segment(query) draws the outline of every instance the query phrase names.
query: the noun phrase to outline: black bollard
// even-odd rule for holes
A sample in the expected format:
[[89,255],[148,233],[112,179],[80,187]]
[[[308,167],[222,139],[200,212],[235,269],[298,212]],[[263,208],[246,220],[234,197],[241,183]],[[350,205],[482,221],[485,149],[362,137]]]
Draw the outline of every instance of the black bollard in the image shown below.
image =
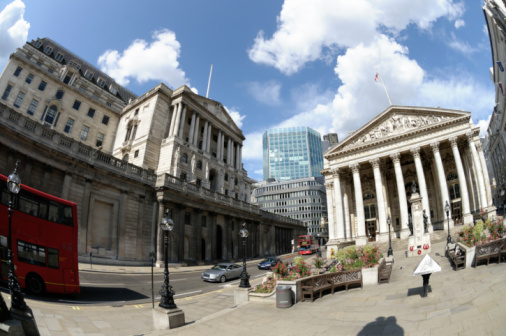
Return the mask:
[[428,293],[429,280],[431,273],[427,274],[424,274],[422,275],[423,279],[423,290],[422,297],[427,297]]

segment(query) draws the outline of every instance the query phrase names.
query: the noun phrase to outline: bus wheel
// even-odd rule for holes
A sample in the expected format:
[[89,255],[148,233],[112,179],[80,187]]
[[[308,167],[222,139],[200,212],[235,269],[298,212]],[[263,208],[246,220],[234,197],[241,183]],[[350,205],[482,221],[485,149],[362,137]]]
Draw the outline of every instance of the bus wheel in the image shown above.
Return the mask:
[[40,295],[45,293],[45,287],[44,283],[42,279],[39,275],[32,273],[26,277],[26,284],[25,284],[27,291],[28,291],[33,294]]

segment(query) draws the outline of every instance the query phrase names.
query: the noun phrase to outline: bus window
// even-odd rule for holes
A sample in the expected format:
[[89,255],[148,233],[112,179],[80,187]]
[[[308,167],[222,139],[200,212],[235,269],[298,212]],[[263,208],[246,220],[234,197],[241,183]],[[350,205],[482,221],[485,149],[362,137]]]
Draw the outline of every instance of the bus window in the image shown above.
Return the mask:
[[62,206],[63,210],[62,219],[61,224],[69,226],[73,226],[73,220],[72,211],[72,207],[68,206]]
[[46,257],[45,248],[40,246],[21,241],[18,241],[18,260],[35,265],[42,266],[46,266]]
[[38,208],[39,204],[37,201],[30,198],[25,195],[21,195],[19,198],[19,210],[25,213],[29,214],[33,216],[38,216]]
[[48,267],[55,268],[59,268],[59,261],[58,250],[53,248],[49,248],[47,249],[48,257]]
[[1,203],[7,206],[8,206],[9,201],[9,197],[10,197],[8,192],[6,188],[2,188],[1,195]]
[[58,203],[52,202],[50,202],[49,205],[48,220],[52,221],[53,222],[58,222],[58,207],[59,209]]

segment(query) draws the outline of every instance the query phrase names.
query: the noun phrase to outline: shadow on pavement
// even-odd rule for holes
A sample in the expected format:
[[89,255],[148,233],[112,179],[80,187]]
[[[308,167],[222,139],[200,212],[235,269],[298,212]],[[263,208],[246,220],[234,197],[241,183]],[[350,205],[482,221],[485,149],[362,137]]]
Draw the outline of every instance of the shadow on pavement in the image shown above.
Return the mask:
[[390,316],[385,319],[385,317],[379,317],[373,322],[369,323],[357,334],[358,336],[373,335],[404,335],[404,330],[398,325],[394,316]]

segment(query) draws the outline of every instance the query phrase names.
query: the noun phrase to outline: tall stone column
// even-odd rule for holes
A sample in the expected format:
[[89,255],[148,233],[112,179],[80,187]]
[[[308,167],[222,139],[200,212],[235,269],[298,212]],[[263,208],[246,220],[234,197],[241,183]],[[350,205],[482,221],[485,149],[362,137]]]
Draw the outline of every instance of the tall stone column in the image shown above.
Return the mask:
[[236,162],[235,168],[240,171],[241,169],[241,149],[242,147],[238,144],[237,143],[236,152],[236,159],[235,164]]
[[368,241],[366,234],[365,225],[365,216],[364,211],[362,190],[361,186],[360,173],[360,163],[355,163],[350,166],[351,170],[352,168],[354,185],[357,216],[358,228],[358,235],[356,239],[356,245],[361,246],[366,245]]
[[476,145],[477,150],[480,161],[483,174],[484,181],[487,200],[487,207],[491,207],[493,206],[493,202],[491,190],[491,185],[484,155],[481,143],[479,141]]
[[87,247],[90,242],[91,238],[91,233],[89,229],[89,220],[90,210],[89,212],[91,195],[92,185],[92,179],[85,179],[84,188],[82,198],[83,199],[81,215],[81,220],[79,223],[79,254],[86,254],[88,250]]
[[336,235],[334,228],[335,228],[334,207],[335,202],[334,201],[333,192],[334,194],[333,187],[333,182],[328,182],[325,184],[326,188],[327,206],[328,220],[327,218],[328,223],[329,239],[335,239]]
[[408,226],[408,207],[404,181],[401,164],[400,163],[400,153],[395,153],[390,155],[390,159],[391,158],[394,165],[398,195],[398,199],[400,204],[401,226],[400,238],[403,239],[409,236],[410,232]]
[[[444,213],[443,218],[444,220],[446,215],[445,211],[446,201],[450,206],[450,202],[446,180],[446,176],[445,174],[441,157],[439,150],[439,142],[430,143],[433,151],[437,172],[441,197],[442,204],[442,208]],[[451,210],[451,206],[448,214],[449,218],[452,218]],[[450,222],[450,227],[453,227],[453,219]],[[444,227],[447,228],[447,226]]]
[[195,209],[194,212],[195,214],[193,222],[193,227],[194,231],[192,236],[194,237],[194,242],[193,246],[196,248],[192,249],[190,246],[190,251],[193,250],[195,251],[195,255],[194,260],[198,262],[199,262],[203,259],[201,258],[202,252],[202,221],[203,211],[200,209]]
[[193,145],[198,146],[199,135],[200,133],[199,129],[200,115],[198,114],[197,113],[196,118],[194,130],[193,141],[192,140]]
[[[420,147],[415,147],[411,149],[411,150],[415,163],[416,170],[417,176],[420,192],[422,199],[422,205],[424,210],[425,210],[428,217],[428,232],[431,233],[433,232],[433,228],[431,223],[430,208],[430,204],[428,196],[427,186],[425,178],[425,175],[421,159],[420,152]],[[402,224],[407,226],[407,222]]]
[[208,135],[209,121],[206,120],[204,124],[204,131],[202,139],[202,151],[204,152],[208,152]]
[[180,204],[177,208],[179,215],[174,222],[174,225],[177,230],[174,235],[176,238],[172,243],[177,246],[177,262],[183,262],[184,258],[184,250],[185,228],[185,220],[186,206]]
[[188,143],[192,144],[193,143],[193,139],[195,132],[195,126],[197,114],[196,112],[193,112],[191,120],[189,136]]
[[344,188],[343,200],[344,212],[345,232],[346,240],[350,242],[353,238],[351,227],[350,214],[350,180],[347,176],[344,180]]
[[72,173],[66,172],[65,172],[64,180],[63,182],[61,194],[61,198],[64,199],[68,200],[69,196],[70,188],[72,181]]
[[462,205],[463,223],[466,224],[473,224],[473,217],[470,210],[469,196],[465,174],[459,150],[458,148],[457,137],[452,137],[448,140],[450,140],[451,145],[454,158],[456,165],[459,183],[459,187],[460,191]]
[[375,184],[378,217],[379,221],[379,229],[380,233],[378,241],[382,242],[388,240],[388,230],[386,220],[385,203],[384,199],[383,190],[382,180],[380,168],[380,163],[378,158],[368,161],[372,164],[373,169]]
[[120,198],[119,209],[119,216],[118,221],[119,233],[119,237],[114,235],[114,229],[113,234],[112,240],[113,244],[117,247],[117,253],[118,259],[123,260],[126,258],[126,243],[129,237],[127,237],[127,225],[126,214],[128,207],[128,191],[122,189]]
[[183,107],[181,115],[179,127],[178,132],[178,137],[184,140],[183,137],[183,133],[185,121],[186,115],[187,106],[185,105],[183,105]]
[[467,135],[472,158],[472,162],[475,168],[478,185],[480,205],[481,210],[487,208],[487,198],[485,188],[485,184],[482,167],[473,137],[474,137],[472,132],[468,132]]
[[209,222],[209,234],[211,241],[211,260],[216,260],[217,258],[216,249],[217,251],[217,217],[216,213],[210,212],[208,212]]
[[217,159],[218,161],[221,160],[222,144],[222,130],[218,131],[217,148]]
[[335,213],[336,219],[335,217],[334,229],[335,235],[334,239],[338,240],[339,242],[344,240],[344,229],[343,210],[342,195],[341,190],[340,173],[339,169],[335,169],[332,171],[333,177],[334,191]]
[[212,128],[212,124],[210,123],[209,122],[207,134],[207,138],[206,151],[209,153],[211,153],[211,144]]
[[174,107],[174,109],[173,113],[169,130],[169,136],[171,136],[175,135],[176,131],[179,127],[179,123],[181,110],[181,103],[177,103]]

